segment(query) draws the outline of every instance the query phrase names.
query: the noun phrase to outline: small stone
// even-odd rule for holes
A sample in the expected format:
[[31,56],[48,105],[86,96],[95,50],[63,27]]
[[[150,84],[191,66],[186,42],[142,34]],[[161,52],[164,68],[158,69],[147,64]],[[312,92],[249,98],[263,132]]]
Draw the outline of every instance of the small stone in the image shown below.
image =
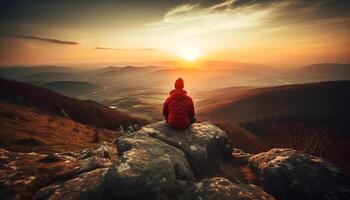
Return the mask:
[[59,162],[64,160],[62,159],[61,159],[57,153],[53,153],[49,154],[43,158],[39,160],[41,161],[40,162],[48,163]]
[[194,145],[191,145],[190,148],[192,151],[196,151],[197,149],[198,148]]

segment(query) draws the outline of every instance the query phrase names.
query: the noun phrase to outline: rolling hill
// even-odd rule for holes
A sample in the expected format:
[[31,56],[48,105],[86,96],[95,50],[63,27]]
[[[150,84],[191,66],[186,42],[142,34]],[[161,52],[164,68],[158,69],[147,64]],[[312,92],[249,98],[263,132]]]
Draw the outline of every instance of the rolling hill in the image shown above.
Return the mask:
[[131,66],[127,66],[123,67],[109,68],[108,70],[104,70],[100,75],[104,76],[108,76],[125,75],[132,75],[136,73],[140,73],[148,71],[148,69],[147,68]]
[[33,74],[39,73],[54,72],[66,73],[71,72],[69,73],[76,71],[73,69],[68,67],[56,66],[31,66],[33,67],[27,66],[15,66],[11,67],[0,67],[0,77],[7,78],[16,79],[20,77],[29,76]]
[[253,89],[229,98],[232,100],[227,103],[223,103],[213,108],[207,108],[205,115],[211,118],[222,119],[228,119],[235,122],[245,122],[269,119],[277,119],[281,120],[286,119],[303,118],[311,118],[314,116],[320,117],[331,116],[350,116],[348,112],[350,108],[349,101],[350,103],[350,81],[337,81],[333,82],[325,82],[308,84],[290,85],[274,87]]
[[98,85],[87,82],[77,81],[53,81],[55,82],[51,82],[40,85],[40,87],[46,88],[64,95],[73,97],[77,97],[95,92],[101,89],[102,89],[102,87]]
[[293,70],[295,71],[293,72],[300,73],[319,75],[338,76],[350,78],[350,64],[329,63],[319,63],[321,64],[316,64],[310,65],[300,68]]
[[138,127],[146,123],[143,119],[133,117],[123,112],[113,109],[107,107],[95,102],[87,100],[80,100],[64,96],[52,91],[28,84],[4,79],[0,79],[0,99],[21,105],[35,107],[42,111],[71,119],[76,122],[88,125],[114,130],[119,130],[121,129],[126,130],[134,127]]
[[349,126],[350,116],[350,81],[332,81],[317,83],[288,85],[275,87],[247,89],[228,88],[226,92],[227,96],[219,96],[220,100],[214,98],[214,97],[198,102],[198,115],[200,120],[210,120],[214,122],[228,133],[234,146],[244,149],[251,152],[260,152],[273,147],[289,147],[315,155],[330,160],[350,172],[350,153],[346,150],[350,144]]
[[41,73],[36,73],[24,76],[14,78],[17,80],[27,82],[39,81],[43,82],[62,81],[66,81],[79,80],[83,78],[81,75],[81,74],[76,73],[64,72],[39,72]]
[[143,74],[154,70],[158,68],[159,67],[148,66],[150,67],[143,67],[129,66],[119,67],[109,66],[111,67],[106,67],[101,69],[93,70],[85,73],[89,75],[89,79],[96,80],[115,78],[120,79],[127,78],[135,76],[139,76]]
[[350,64],[328,63],[320,63],[318,64],[314,64],[291,70],[285,73],[280,75],[279,77],[275,77],[275,79],[282,80],[286,82],[295,83],[305,83],[325,81],[344,80],[350,80]]
[[17,152],[28,152],[47,153],[71,151],[79,151],[85,148],[91,148],[95,147],[96,143],[105,141],[108,142],[113,142],[114,139],[121,135],[121,132],[114,132],[81,124],[73,121],[69,119],[48,113],[44,113],[38,109],[12,103],[4,100],[0,100],[0,125],[1,129],[0,134],[0,147],[9,150]]

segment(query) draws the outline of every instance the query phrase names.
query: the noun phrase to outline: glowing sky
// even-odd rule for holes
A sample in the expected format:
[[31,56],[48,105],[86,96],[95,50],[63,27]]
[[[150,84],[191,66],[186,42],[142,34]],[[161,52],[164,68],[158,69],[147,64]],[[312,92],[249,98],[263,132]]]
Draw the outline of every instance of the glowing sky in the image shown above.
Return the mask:
[[192,60],[198,57],[201,60],[211,60],[234,61],[257,63],[279,67],[297,66],[323,62],[335,62],[350,63],[350,2],[345,0],[235,0],[213,1],[183,1],[171,0],[125,1],[121,2],[114,1],[20,1],[1,1],[0,12],[0,65],[34,65],[64,63],[83,63],[116,62],[150,64],[165,61]]

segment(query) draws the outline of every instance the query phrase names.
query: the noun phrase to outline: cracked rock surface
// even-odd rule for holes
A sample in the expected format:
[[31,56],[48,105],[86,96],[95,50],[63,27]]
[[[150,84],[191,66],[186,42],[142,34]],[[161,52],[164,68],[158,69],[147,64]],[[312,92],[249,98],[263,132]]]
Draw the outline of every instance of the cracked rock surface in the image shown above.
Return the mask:
[[292,149],[286,149],[274,148],[267,152],[256,154],[249,158],[249,165],[257,174],[261,185],[265,190],[279,199],[349,199],[350,195],[349,179],[340,169],[330,163],[323,160],[317,157],[302,153]]
[[255,185],[249,184],[250,185],[245,184],[241,184],[233,183],[226,179],[222,177],[217,177],[210,179],[205,179],[195,184],[187,190],[184,196],[184,200],[200,199],[203,200],[225,200],[229,199],[246,200],[257,200],[261,199],[270,200],[276,199],[265,192],[259,187]]
[[191,166],[193,171],[197,178],[201,178],[206,176],[212,171],[210,170],[215,170],[216,166],[208,165],[216,163],[212,161],[220,157],[222,158],[231,156],[232,149],[229,143],[229,139],[224,131],[212,124],[208,122],[196,123],[192,124],[190,128],[180,131],[169,129],[165,122],[159,122],[147,126],[143,128],[138,132],[142,133],[147,134],[152,137],[156,138],[170,145],[178,148],[185,153]]
[[85,149],[79,152],[69,152],[48,154],[28,153],[18,153],[0,149],[0,199],[82,199],[86,200],[97,199],[101,200],[112,199],[177,199],[181,200],[196,199],[202,200],[227,199],[240,199],[244,200],[263,199],[296,199],[350,199],[349,180],[339,168],[319,158],[290,149],[273,149],[269,151],[253,155],[231,147],[228,141],[226,133],[211,123],[205,122],[193,124],[189,129],[178,131],[169,129],[163,121],[147,126],[136,132],[126,133],[117,139],[114,144],[110,143],[99,144],[93,149]]
[[[118,139],[116,144],[120,157],[109,169],[105,179],[106,191],[110,197],[124,199],[141,199],[145,197],[151,198],[155,198],[160,195],[162,190],[173,185],[177,185],[177,180],[192,180],[193,176],[185,155],[180,149],[169,145],[144,133],[134,132],[125,135]],[[118,192],[116,192],[116,188],[118,188]]]

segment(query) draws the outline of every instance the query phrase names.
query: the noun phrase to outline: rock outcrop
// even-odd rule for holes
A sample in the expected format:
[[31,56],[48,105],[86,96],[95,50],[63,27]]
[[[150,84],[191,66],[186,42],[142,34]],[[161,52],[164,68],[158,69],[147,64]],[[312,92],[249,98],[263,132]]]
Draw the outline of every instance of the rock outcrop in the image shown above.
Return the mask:
[[[108,168],[116,158],[116,148],[110,144],[98,144],[95,149],[88,149],[77,152],[72,152],[49,154],[39,154],[34,152],[28,153],[23,153],[11,152],[0,148],[0,199],[86,199],[93,194],[102,194],[97,192],[102,182],[104,175]],[[106,153],[110,155],[110,158],[105,158]]]
[[266,191],[274,196],[278,199],[350,199],[350,192],[349,181],[339,168],[317,157],[302,153],[292,149],[279,149],[275,148],[267,152],[257,154],[249,158],[249,165],[256,171],[259,178],[260,184],[264,189]]
[[[290,149],[275,149],[254,155],[232,148],[224,131],[207,122],[193,124],[188,130],[176,131],[168,129],[164,121],[147,126],[136,132],[127,133],[116,140],[114,144],[98,144],[95,149],[88,149],[78,152],[69,152],[52,154],[22,153],[16,153],[0,149],[0,199],[82,199],[86,200],[95,199],[177,199],[181,200],[194,199],[243,199],[247,200],[260,199],[350,199],[350,192],[348,180],[341,170],[324,160]],[[235,172],[230,174],[225,173],[228,171]]]
[[184,200],[191,200],[195,199],[206,200],[226,200],[230,199],[245,200],[257,200],[261,199],[268,200],[274,200],[274,198],[265,192],[259,187],[255,185],[249,184],[250,185],[243,184],[239,184],[233,183],[226,179],[222,177],[216,177],[211,179],[205,179],[195,184],[187,190],[184,196]]
[[219,158],[231,158],[232,147],[229,143],[229,140],[225,132],[217,127],[208,122],[196,123],[192,124],[191,128],[182,131],[170,130],[165,122],[159,122],[154,124],[149,125],[143,128],[139,131],[140,133],[147,134],[152,137],[156,138],[166,143],[179,149],[185,153],[193,171],[197,178],[208,176],[211,172],[211,171],[216,169],[217,167],[212,164],[216,163],[213,161]]
[[81,199],[88,200],[99,199],[104,196],[104,189],[102,185],[103,179],[108,168],[99,168],[76,176],[66,181],[62,184],[57,183],[41,189],[37,192],[34,198],[37,200],[42,199],[46,199],[49,197],[50,200],[75,199]]
[[142,199],[146,197],[154,199],[162,196],[161,191],[171,185],[176,185],[177,180],[192,180],[193,176],[184,153],[179,149],[169,145],[157,139],[151,137],[144,133],[139,132],[135,132],[124,135],[115,142],[118,150],[119,158],[108,171],[105,179],[106,191],[109,196],[116,199]]
[[232,151],[232,155],[234,162],[241,164],[247,164],[249,162],[249,158],[253,156],[253,154],[250,154],[243,151],[241,149],[233,148]]

